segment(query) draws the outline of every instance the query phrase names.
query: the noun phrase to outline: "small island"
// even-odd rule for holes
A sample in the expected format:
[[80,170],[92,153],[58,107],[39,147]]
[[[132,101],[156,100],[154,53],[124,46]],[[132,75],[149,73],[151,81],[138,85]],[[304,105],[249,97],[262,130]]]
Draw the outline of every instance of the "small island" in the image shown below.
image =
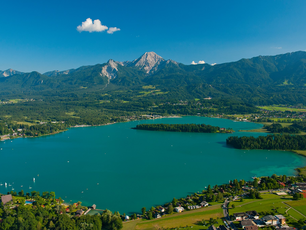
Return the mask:
[[181,132],[189,132],[208,133],[233,133],[234,131],[233,129],[229,128],[221,128],[217,126],[214,126],[202,124],[141,124],[132,129],[148,130],[155,131],[162,131]]

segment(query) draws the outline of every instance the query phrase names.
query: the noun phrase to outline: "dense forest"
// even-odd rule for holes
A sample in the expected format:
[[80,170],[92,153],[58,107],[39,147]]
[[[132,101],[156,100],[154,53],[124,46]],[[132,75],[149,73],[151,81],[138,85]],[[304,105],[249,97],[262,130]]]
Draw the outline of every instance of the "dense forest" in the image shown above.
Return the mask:
[[182,132],[191,132],[210,133],[218,133],[216,132],[225,133],[232,132],[234,131],[230,128],[227,129],[218,127],[219,126],[214,126],[202,124],[141,124],[132,129],[148,130],[159,131],[163,131]]
[[247,136],[240,137],[234,136],[227,138],[226,143],[231,146],[235,148],[242,149],[261,149],[284,150],[306,150],[306,136],[298,135],[289,135],[286,134],[282,135],[274,135],[260,136],[256,138],[254,137],[245,137]]
[[268,130],[269,132],[274,133],[300,133],[300,129],[293,126],[293,125],[285,127],[284,128],[281,124],[277,123],[274,123],[276,124],[269,125],[265,125],[263,128]]

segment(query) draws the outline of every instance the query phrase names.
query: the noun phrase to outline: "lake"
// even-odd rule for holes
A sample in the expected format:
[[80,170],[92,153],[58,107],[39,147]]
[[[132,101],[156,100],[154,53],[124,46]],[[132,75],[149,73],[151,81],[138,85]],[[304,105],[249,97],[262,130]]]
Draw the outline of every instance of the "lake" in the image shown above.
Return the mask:
[[[151,206],[163,204],[170,201],[204,189],[208,184],[212,185],[226,183],[230,180],[237,179],[251,180],[251,177],[278,174],[295,175],[294,169],[306,165],[306,158],[287,151],[249,150],[240,150],[226,147],[226,138],[232,135],[241,136],[258,136],[267,134],[259,133],[239,132],[238,130],[258,129],[263,125],[247,122],[236,122],[224,119],[199,117],[183,117],[181,118],[168,118],[153,120],[136,121],[96,127],[72,128],[65,132],[54,135],[36,138],[22,138],[0,142],[0,154],[1,160],[0,175],[0,184],[8,183],[8,187],[0,186],[0,192],[5,193],[13,188],[18,192],[22,189],[26,192],[33,191],[53,191],[67,202],[73,202],[82,201],[82,205],[89,205],[96,204],[99,209],[108,209],[122,213],[140,212],[142,207],[150,208]],[[231,127],[237,132],[230,134],[184,133],[135,130],[130,128],[142,123],[167,123],[171,124],[180,123],[203,123],[226,128]]]

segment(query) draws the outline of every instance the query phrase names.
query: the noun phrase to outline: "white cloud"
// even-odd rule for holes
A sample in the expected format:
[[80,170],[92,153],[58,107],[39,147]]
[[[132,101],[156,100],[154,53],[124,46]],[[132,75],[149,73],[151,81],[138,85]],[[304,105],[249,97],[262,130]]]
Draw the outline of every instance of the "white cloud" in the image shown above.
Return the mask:
[[274,49],[282,49],[282,47],[271,47]]
[[114,27],[110,27],[107,32],[108,34],[112,34],[117,31],[120,31],[120,28]]
[[213,66],[217,64],[218,63],[215,63],[211,64],[211,66]]
[[205,61],[201,60],[197,63],[193,61],[192,61],[191,65],[204,64],[205,64]]
[[91,18],[87,18],[85,22],[82,22],[82,25],[77,26],[77,30],[80,32],[87,31],[91,33],[92,32],[101,32],[106,30],[109,28],[106,26],[101,24],[101,21],[99,19],[92,21],[92,19]]

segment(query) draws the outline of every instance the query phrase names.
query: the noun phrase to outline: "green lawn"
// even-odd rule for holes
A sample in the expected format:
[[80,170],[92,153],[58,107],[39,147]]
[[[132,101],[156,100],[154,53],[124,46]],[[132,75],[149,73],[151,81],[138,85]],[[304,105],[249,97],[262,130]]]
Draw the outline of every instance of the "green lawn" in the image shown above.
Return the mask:
[[261,107],[257,107],[259,108],[267,110],[282,111],[289,111],[302,112],[306,112],[306,109],[302,109],[290,108],[286,107],[274,106],[263,106]]
[[290,201],[286,202],[286,203],[294,208],[306,216],[306,200],[305,198],[302,200],[294,201]]
[[294,218],[298,220],[303,219],[305,218],[300,214],[294,210],[293,209],[289,209],[291,210],[288,210],[287,214],[288,214]]
[[22,122],[15,122],[18,124],[31,126],[37,125],[34,123],[32,123],[24,121]]
[[210,217],[215,219],[220,218],[217,225],[220,225],[222,221],[221,219],[223,216],[222,210],[219,205],[215,205],[209,207],[198,209],[199,210],[186,211],[182,213],[177,213],[163,217],[159,219],[147,220],[139,220],[126,222],[123,226],[123,230],[146,229],[170,228],[182,227],[186,227],[194,229],[207,229],[208,226],[205,227],[198,222],[204,220],[209,220]]
[[244,202],[231,202],[229,208],[234,203],[236,207],[233,209],[229,209],[229,214],[232,215],[233,213],[250,211],[255,210],[258,212],[266,211],[270,211],[273,209],[278,208],[278,213],[283,213],[286,209],[287,206],[281,202],[285,202],[290,201],[290,198],[283,198],[274,194],[262,194],[263,199],[245,199]]

